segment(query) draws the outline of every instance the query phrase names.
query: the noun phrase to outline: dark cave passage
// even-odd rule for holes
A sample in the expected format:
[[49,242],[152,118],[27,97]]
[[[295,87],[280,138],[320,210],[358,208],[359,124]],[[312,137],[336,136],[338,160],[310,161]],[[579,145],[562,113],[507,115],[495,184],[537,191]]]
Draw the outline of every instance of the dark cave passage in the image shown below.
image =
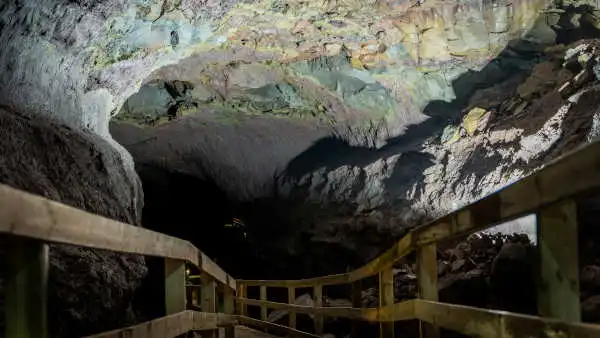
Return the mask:
[[230,199],[224,191],[217,186],[214,182],[148,165],[140,165],[137,170],[142,182],[144,193],[144,203],[142,225],[146,228],[180,238],[188,240],[210,257],[231,274],[245,275],[246,260],[252,260],[255,256],[245,228],[226,226],[232,223],[233,218],[238,218],[243,221],[239,214],[240,206]]

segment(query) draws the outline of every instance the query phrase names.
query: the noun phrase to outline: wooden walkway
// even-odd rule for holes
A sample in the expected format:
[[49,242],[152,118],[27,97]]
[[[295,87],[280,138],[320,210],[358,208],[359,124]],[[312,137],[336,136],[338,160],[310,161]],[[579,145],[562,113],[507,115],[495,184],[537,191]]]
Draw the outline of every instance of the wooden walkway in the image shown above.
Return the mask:
[[[238,338],[274,338],[277,337],[257,330],[256,330],[243,326],[236,326],[235,329],[235,337]],[[226,338],[225,334],[227,333],[223,330],[221,330],[220,333],[219,338]]]
[[[177,337],[190,332],[201,332],[203,337],[217,338],[222,327],[224,338],[243,337],[274,337],[239,326],[244,325],[284,337],[321,337],[326,316],[380,324],[380,337],[394,338],[394,321],[419,320],[421,337],[433,338],[439,337],[439,327],[471,336],[488,338],[549,337],[600,337],[600,325],[581,324],[579,292],[577,205],[587,195],[600,193],[600,143],[595,142],[562,157],[538,172],[459,210],[428,224],[414,229],[383,254],[359,269],[348,273],[298,280],[242,280],[233,278],[188,241],[111,220],[21,191],[0,184],[0,232],[14,237],[8,250],[9,266],[6,283],[6,336],[10,338],[45,338],[48,255],[47,242],[60,243],[164,258],[165,296],[156,300],[165,303],[165,317],[130,327],[98,334],[92,337],[113,338],[129,337],[150,338]],[[439,242],[476,232],[528,214],[537,214],[538,232],[538,316],[529,316],[506,312],[442,303],[438,301],[436,247]],[[398,303],[394,302],[393,265],[414,251],[417,258],[418,298]],[[351,284],[354,307],[327,307],[322,304],[323,286]],[[361,280],[375,276],[379,281],[380,306],[375,308],[360,308]],[[312,288],[314,306],[303,306],[294,304],[297,288]],[[296,331],[296,314],[310,314],[314,320],[314,332]],[[287,326],[267,322],[268,309],[283,309],[288,311]],[[288,295],[288,303],[269,301],[268,293],[269,288],[286,288]],[[260,307],[260,318],[248,318],[247,306]],[[199,272],[196,285],[186,272],[188,268]],[[248,288],[257,288],[259,299],[248,299]],[[224,304],[223,313],[217,313],[218,300]],[[359,338],[354,330],[352,337]]]

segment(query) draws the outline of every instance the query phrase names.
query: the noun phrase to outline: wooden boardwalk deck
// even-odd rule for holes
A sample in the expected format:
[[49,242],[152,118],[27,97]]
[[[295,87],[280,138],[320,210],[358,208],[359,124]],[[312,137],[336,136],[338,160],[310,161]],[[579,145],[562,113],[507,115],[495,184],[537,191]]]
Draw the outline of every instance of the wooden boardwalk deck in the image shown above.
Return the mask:
[[[239,325],[235,327],[235,337],[238,338],[276,338],[279,336],[276,336],[260,331],[249,328],[244,326],[239,326]],[[224,330],[220,330],[219,338],[226,338]]]

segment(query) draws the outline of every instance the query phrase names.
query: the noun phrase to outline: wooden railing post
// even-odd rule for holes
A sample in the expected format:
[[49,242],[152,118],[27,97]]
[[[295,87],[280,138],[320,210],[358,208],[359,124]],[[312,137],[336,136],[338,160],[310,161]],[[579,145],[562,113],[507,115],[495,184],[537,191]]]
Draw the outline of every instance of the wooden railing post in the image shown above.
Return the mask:
[[[315,285],[313,288],[314,307],[318,307],[316,308],[322,307],[323,303],[322,289],[322,285]],[[323,333],[324,322],[323,317],[322,315],[315,313],[314,316],[314,321],[315,331],[317,335],[322,335]]]
[[[418,282],[419,298],[432,301],[438,301],[437,278],[437,270],[436,243],[420,246],[417,250],[417,276]],[[420,322],[420,327],[421,337],[431,338],[435,338],[439,337],[439,329],[425,322]]]
[[[229,315],[233,315],[235,311],[234,306],[234,299],[235,297],[233,289],[230,288],[229,285],[224,285],[224,313]],[[235,326],[225,327],[225,338],[235,338]]]
[[[237,286],[237,297],[246,299],[247,297],[247,286],[244,284],[238,281]],[[236,303],[237,309],[237,314],[241,316],[247,316],[247,305],[239,301]]]
[[[201,308],[202,312],[213,313],[217,313],[217,293],[216,291],[217,287],[216,282],[211,276],[203,275],[201,279],[202,286],[201,287]],[[208,330],[202,332],[202,338],[218,338],[218,330]]]
[[581,318],[580,312],[579,281],[578,246],[577,215],[577,204],[571,200],[567,200],[550,205],[540,210],[537,220],[539,258],[538,295],[538,311],[540,316],[557,318],[566,321],[580,322]]
[[[260,308],[260,317],[262,321],[266,321],[267,319],[267,308],[266,304],[261,303]],[[266,301],[267,299],[267,288],[265,285],[261,285],[260,288],[260,300],[262,301]]]
[[31,338],[47,338],[47,293],[48,261],[48,245],[43,242],[15,237],[9,240],[8,249],[6,253],[8,273],[6,281],[6,337]]
[[[289,313],[289,327],[293,329],[297,328],[296,327],[296,313],[295,311],[290,309],[288,313]],[[288,303],[291,304],[295,304],[296,297],[295,294],[295,288],[293,287],[288,287]]]
[[[379,306],[380,308],[386,306],[394,304],[394,281],[393,266],[390,266],[379,273],[379,300],[380,298]],[[394,322],[380,322],[380,338],[394,338]]]
[[185,261],[166,258],[164,259],[165,271],[165,311],[167,315],[178,313],[186,310],[186,268]]
[[[351,287],[352,296],[351,294],[352,306],[354,308],[362,308],[362,280],[359,280],[352,283]],[[359,330],[358,328],[361,323],[357,320],[353,320],[352,325],[350,337],[353,338],[359,338]]]

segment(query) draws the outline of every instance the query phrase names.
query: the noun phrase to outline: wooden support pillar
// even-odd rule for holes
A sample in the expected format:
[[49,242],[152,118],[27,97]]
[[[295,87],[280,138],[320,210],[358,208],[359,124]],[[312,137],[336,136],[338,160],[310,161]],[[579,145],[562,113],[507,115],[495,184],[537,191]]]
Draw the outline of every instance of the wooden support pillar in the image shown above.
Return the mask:
[[186,310],[186,270],[185,261],[164,258],[165,272],[165,311],[166,315],[178,313]]
[[[362,308],[362,281],[360,280],[352,283],[351,286],[351,293],[352,307],[355,308]],[[359,333],[360,335],[359,329],[360,321],[356,320],[352,320],[352,325],[350,337],[353,338],[359,338]]]
[[[266,304],[261,303],[260,308],[260,318],[263,322],[267,320],[267,308]],[[260,300],[262,301],[266,301],[267,299],[267,288],[265,285],[261,285],[260,288]]]
[[[289,327],[293,329],[297,328],[296,327],[296,311],[290,309],[289,312]],[[295,288],[293,287],[288,287],[288,303],[291,304],[295,304],[296,297],[295,294]]]
[[[235,311],[234,304],[234,299],[235,295],[233,290],[228,285],[224,285],[224,313],[229,315],[233,315]],[[225,327],[225,338],[235,338],[235,326]]]
[[571,200],[567,200],[550,205],[540,210],[537,220],[539,258],[538,297],[538,311],[540,316],[557,318],[566,321],[577,322],[581,320],[580,308],[579,285],[578,241],[577,218],[577,204]]
[[47,244],[38,241],[14,237],[8,240],[6,256],[7,261],[6,298],[6,337],[31,338],[47,338],[47,299],[48,257],[49,250]]
[[[248,298],[248,287],[244,284],[238,282],[237,285],[237,294],[238,298]],[[236,305],[237,305],[237,314],[241,316],[247,316],[248,314],[248,306],[239,301],[238,301]]]
[[[393,266],[390,266],[379,273],[379,304],[380,308],[386,306],[394,304],[394,281]],[[394,322],[380,322],[380,338],[394,338]]]
[[[201,308],[202,312],[215,313],[217,312],[217,285],[214,279],[208,276],[203,275],[201,281],[202,284],[201,289]],[[208,330],[202,332],[202,338],[218,338],[218,330]]]
[[[438,301],[437,276],[436,244],[434,243],[417,248],[417,274],[418,282],[419,298],[432,301]],[[430,338],[439,338],[439,329],[425,322],[420,322],[420,331],[421,337]]]
[[[323,298],[322,293],[322,285],[317,285],[313,287],[313,289],[314,307],[318,307],[316,308],[322,307],[323,303],[322,302]],[[315,331],[317,335],[321,335],[323,334],[324,322],[322,315],[314,313],[314,321]]]

